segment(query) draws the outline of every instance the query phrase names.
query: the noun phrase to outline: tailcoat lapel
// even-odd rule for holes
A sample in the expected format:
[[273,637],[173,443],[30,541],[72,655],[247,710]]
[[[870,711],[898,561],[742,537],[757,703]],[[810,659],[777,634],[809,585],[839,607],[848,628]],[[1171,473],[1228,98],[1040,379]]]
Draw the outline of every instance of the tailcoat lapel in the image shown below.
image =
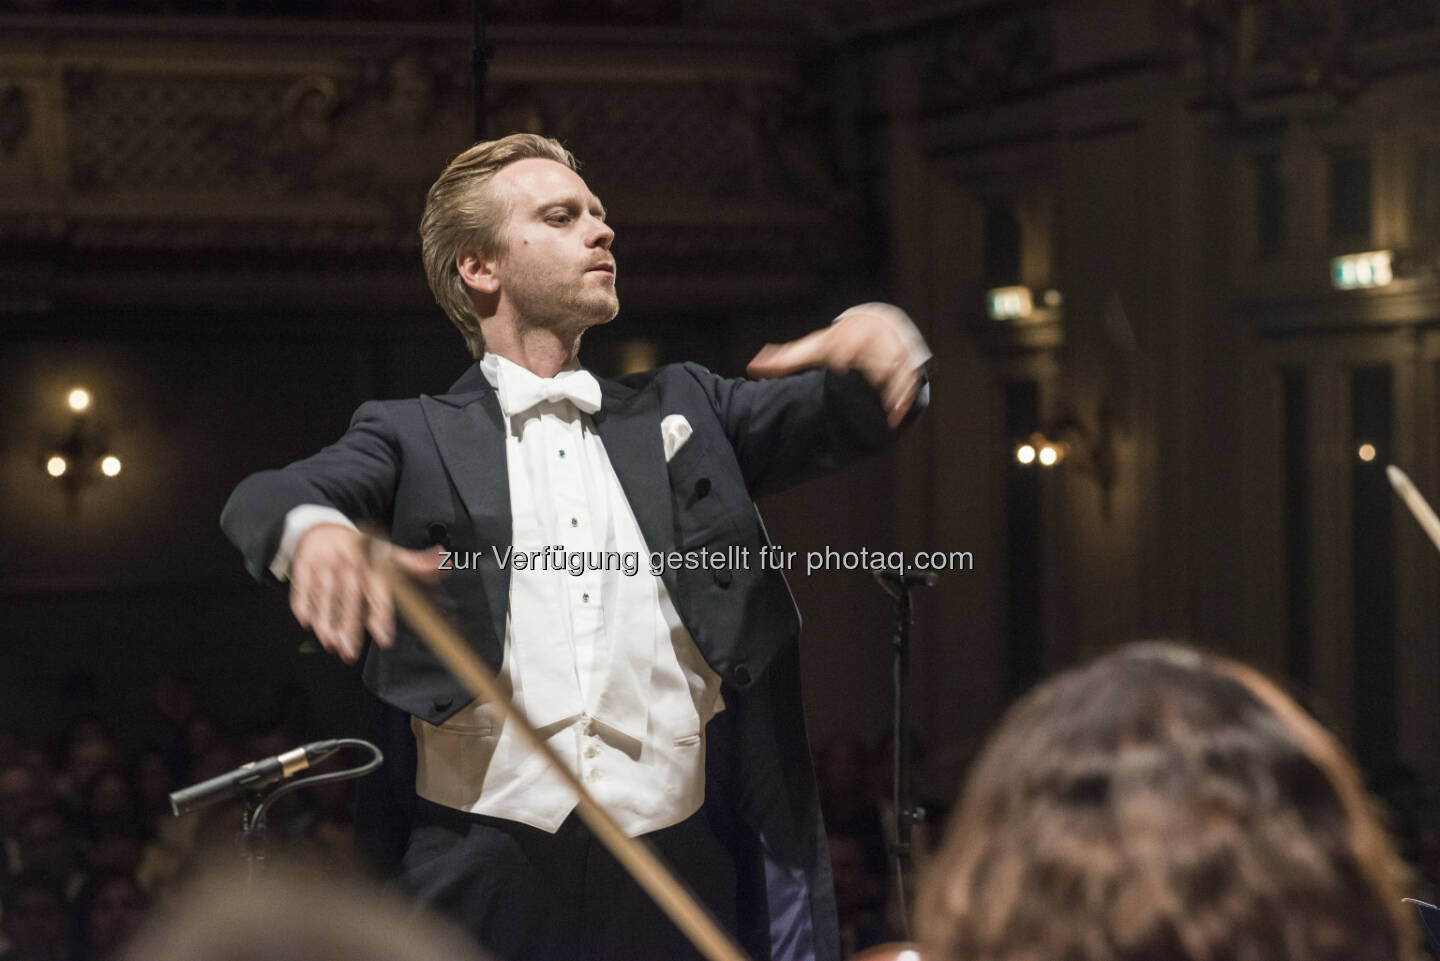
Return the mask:
[[497,645],[503,644],[509,602],[510,568],[496,564],[492,547],[503,556],[512,543],[512,519],[506,460],[505,428],[497,396],[477,364],[453,386],[451,393],[435,397],[421,397],[422,407],[451,482],[467,510],[474,533],[473,549],[481,553],[480,571]]
[[[675,550],[674,517],[667,466],[664,455],[659,391],[652,382],[639,391],[616,381],[602,380],[603,406],[594,419],[609,458],[650,552],[669,552]],[[676,590],[675,575],[670,565],[662,565],[662,579],[673,596]]]
[[[514,540],[506,463],[505,425],[496,394],[477,364],[459,380],[448,394],[422,398],[422,407],[450,479],[466,509],[475,535],[474,546],[488,562],[479,565],[497,642],[503,642],[509,601],[510,569],[493,564],[492,546],[503,554]],[[675,549],[674,518],[667,467],[664,456],[659,393],[652,384],[639,391],[616,381],[602,380],[603,406],[594,416],[596,426],[650,552],[669,552]],[[662,567],[662,578],[670,592],[676,591],[675,576],[669,564]]]

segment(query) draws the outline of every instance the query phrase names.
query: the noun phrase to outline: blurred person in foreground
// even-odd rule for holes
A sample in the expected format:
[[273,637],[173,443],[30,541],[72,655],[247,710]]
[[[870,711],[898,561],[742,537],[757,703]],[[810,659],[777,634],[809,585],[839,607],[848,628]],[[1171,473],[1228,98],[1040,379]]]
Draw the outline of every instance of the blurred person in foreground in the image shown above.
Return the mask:
[[979,759],[917,905],[917,932],[932,959],[975,961],[1383,961],[1412,958],[1416,942],[1410,917],[1402,903],[1404,868],[1374,816],[1353,763],[1330,735],[1273,683],[1241,664],[1169,643],[1133,645],[1044,683],[1010,710]]
[[337,884],[302,872],[284,873],[271,867],[251,885],[239,872],[210,875],[193,884],[149,920],[123,957],[129,961],[487,961],[486,956],[457,929],[416,909],[414,905],[363,887]]

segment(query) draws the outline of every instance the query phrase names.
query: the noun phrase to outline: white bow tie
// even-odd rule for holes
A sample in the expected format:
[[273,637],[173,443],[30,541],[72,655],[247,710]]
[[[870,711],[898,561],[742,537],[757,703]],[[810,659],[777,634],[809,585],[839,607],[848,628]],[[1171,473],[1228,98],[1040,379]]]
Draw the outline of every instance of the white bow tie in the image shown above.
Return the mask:
[[501,408],[507,418],[522,413],[543,402],[569,401],[586,414],[592,414],[600,409],[602,397],[599,383],[591,373],[583,369],[562,371],[552,378],[540,378],[525,368],[510,364],[501,364],[498,371],[498,395]]

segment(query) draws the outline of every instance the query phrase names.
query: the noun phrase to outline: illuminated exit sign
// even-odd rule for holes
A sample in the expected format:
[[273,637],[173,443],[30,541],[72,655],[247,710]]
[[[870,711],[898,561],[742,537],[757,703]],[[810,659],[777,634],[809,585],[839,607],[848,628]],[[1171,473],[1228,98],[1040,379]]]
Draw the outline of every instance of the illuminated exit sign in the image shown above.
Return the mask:
[[986,299],[988,313],[991,319],[997,321],[1007,321],[1021,319],[1029,316],[1033,310],[1033,303],[1030,288],[1023,286],[1007,286],[994,288],[988,291]]
[[1392,263],[1392,251],[1387,250],[1338,256],[1331,261],[1331,276],[1333,288],[1343,290],[1371,288],[1388,285],[1393,280]]

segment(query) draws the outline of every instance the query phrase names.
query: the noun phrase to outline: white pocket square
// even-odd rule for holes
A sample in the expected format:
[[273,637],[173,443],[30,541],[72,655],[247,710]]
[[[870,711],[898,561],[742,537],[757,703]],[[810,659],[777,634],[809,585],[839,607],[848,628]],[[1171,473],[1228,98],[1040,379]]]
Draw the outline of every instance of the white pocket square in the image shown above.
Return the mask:
[[663,442],[665,459],[667,464],[692,435],[692,428],[683,414],[671,414],[664,417],[660,423]]

